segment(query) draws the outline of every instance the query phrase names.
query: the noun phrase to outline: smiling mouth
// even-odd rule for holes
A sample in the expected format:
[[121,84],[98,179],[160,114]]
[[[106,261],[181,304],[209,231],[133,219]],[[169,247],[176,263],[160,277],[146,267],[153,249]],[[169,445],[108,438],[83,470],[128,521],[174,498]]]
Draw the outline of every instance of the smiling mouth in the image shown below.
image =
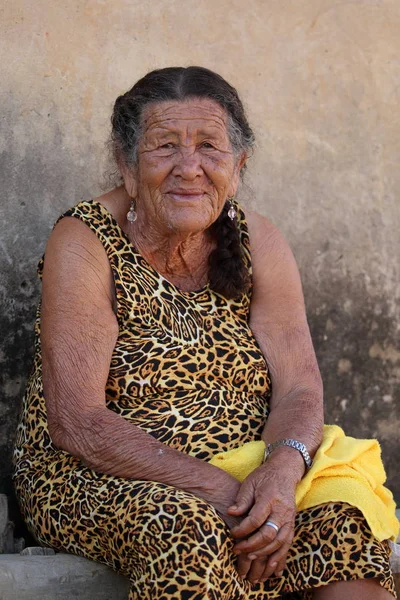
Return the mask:
[[177,190],[172,190],[166,193],[168,195],[174,199],[180,201],[184,201],[197,200],[201,199],[204,195],[204,192],[200,191]]

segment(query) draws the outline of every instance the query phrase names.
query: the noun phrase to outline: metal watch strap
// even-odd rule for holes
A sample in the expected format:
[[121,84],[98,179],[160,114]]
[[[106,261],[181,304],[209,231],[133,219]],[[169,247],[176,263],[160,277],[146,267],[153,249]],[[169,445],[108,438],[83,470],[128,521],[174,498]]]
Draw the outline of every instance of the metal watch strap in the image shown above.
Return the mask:
[[306,446],[302,443],[296,440],[292,439],[282,439],[266,446],[264,453],[264,458],[263,462],[265,462],[272,452],[277,448],[281,446],[288,446],[293,448],[299,451],[302,455],[307,468],[311,468],[313,462],[307,450]]

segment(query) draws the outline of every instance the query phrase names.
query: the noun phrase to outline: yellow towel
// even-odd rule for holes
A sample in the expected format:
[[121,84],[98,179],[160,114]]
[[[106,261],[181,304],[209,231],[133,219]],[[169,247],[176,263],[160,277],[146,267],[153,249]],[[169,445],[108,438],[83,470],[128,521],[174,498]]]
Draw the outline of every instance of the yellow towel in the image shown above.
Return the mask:
[[[296,502],[298,511],[324,503],[336,501],[345,502],[356,507],[362,512],[374,535],[378,540],[391,539],[395,541],[399,532],[399,523],[395,515],[395,505],[392,493],[383,486],[386,476],[380,454],[380,446],[376,439],[363,440],[346,436],[341,428],[335,425],[325,425],[323,440],[315,456],[313,465],[298,485],[296,491]],[[230,451],[218,454],[211,459],[211,464],[225,470],[241,482],[249,473],[262,464],[265,446],[264,441],[253,441]]]

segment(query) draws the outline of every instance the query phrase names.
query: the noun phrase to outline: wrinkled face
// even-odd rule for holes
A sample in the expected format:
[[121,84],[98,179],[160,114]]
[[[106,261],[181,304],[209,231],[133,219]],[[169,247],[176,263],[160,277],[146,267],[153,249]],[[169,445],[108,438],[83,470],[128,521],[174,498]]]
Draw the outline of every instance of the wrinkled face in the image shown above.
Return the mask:
[[211,100],[194,98],[184,101],[168,101],[152,105],[144,112],[143,133],[139,146],[137,172],[128,174],[124,179],[131,197],[136,197],[138,216],[144,210],[145,220],[160,231],[174,230],[180,233],[195,233],[206,229],[217,219],[227,198],[234,195],[238,185],[240,169],[246,157],[235,157],[232,149],[227,130],[227,113],[219,104]]

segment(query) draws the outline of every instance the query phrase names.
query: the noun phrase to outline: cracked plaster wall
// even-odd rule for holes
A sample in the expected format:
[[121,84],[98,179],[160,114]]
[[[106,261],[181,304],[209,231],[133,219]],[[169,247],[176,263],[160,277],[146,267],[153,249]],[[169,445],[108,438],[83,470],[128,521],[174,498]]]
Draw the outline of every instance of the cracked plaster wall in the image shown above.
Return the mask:
[[219,71],[240,90],[259,140],[242,193],[243,202],[270,217],[284,232],[294,249],[302,274],[310,324],[325,383],[326,422],[340,423],[350,435],[379,437],[392,490],[400,498],[400,484],[396,475],[398,453],[400,356],[398,332],[399,315],[400,145],[400,5],[397,0],[330,1],[326,0],[215,0],[191,1],[88,0],[52,1],[3,0],[0,6],[0,63],[1,67],[0,112],[1,193],[0,254],[1,341],[0,345],[1,489],[9,493],[10,453],[18,410],[31,361],[33,320],[40,289],[34,271],[55,218],[68,206],[99,193],[106,161],[104,147],[112,101],[146,71],[159,66],[201,64]]

